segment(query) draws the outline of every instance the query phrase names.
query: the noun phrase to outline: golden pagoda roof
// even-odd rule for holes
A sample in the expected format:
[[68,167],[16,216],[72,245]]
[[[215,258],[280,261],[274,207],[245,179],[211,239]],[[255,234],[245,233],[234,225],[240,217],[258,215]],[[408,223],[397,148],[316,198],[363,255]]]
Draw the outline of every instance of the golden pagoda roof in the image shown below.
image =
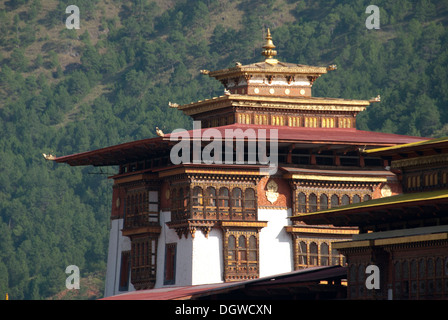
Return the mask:
[[326,73],[330,70],[335,70],[337,66],[333,65],[327,67],[317,66],[312,66],[300,64],[281,62],[274,58],[277,54],[277,50],[274,50],[275,46],[273,43],[271,34],[269,28],[267,30],[266,43],[263,47],[262,55],[267,58],[263,61],[246,65],[236,62],[235,67],[218,70],[215,71],[201,70],[201,73],[206,74],[217,79],[229,78],[241,75],[247,75],[259,73],[294,75],[319,76]]
[[281,74],[296,75],[301,74],[307,76],[307,75],[318,76],[327,73],[328,70],[334,70],[329,67],[321,67],[290,63],[282,62],[278,61],[274,63],[267,61],[259,62],[247,65],[241,65],[237,64],[235,67],[214,71],[208,73],[209,76],[218,79],[234,77],[240,75],[246,75],[259,73],[264,74],[268,73],[271,74]]
[[173,105],[170,107],[182,110],[186,115],[191,115],[232,106],[236,106],[272,108],[310,110],[331,111],[348,111],[361,112],[371,103],[367,100],[359,100],[335,98],[313,97],[283,97],[255,96],[240,94],[230,94],[181,105]]

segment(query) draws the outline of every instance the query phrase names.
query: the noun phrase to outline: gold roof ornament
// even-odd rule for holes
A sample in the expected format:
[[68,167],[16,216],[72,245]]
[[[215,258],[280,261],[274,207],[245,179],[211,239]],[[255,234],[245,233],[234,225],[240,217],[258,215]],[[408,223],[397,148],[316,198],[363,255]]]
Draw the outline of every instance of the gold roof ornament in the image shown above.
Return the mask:
[[267,30],[266,43],[263,47],[262,55],[266,57],[266,60],[265,60],[267,63],[276,64],[278,61],[279,60],[272,58],[277,55],[277,51],[273,49],[277,48],[276,47],[273,43],[272,38],[269,27]]

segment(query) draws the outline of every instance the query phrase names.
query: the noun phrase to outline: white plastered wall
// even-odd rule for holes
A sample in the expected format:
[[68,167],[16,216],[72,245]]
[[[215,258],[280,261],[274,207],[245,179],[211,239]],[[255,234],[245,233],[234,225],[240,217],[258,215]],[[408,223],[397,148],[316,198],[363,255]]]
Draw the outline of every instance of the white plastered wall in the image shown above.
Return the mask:
[[[180,239],[175,231],[167,226],[166,223],[170,221],[170,212],[160,212],[160,224],[162,228],[158,243],[157,256],[157,262],[156,281],[155,288],[159,288],[165,286],[186,286],[191,285],[192,281],[192,241],[191,237],[186,238],[184,236]],[[166,244],[170,243],[176,243],[175,283],[170,285],[164,285],[165,257],[165,252]]]
[[192,284],[194,285],[223,282],[223,243],[222,230],[214,228],[209,232],[208,239],[201,230],[196,231],[193,243],[193,280]]
[[[170,212],[162,212],[160,216],[160,222],[162,229],[158,245],[157,272],[155,288],[159,288],[165,286],[184,286],[222,282],[223,267],[222,242],[222,232],[218,229],[211,230],[207,239],[200,229],[196,230],[194,240],[189,233],[186,239],[184,234],[180,239],[175,231],[165,224],[170,221]],[[171,285],[164,285],[165,255],[165,248],[167,243],[176,243],[176,264],[175,283]]]
[[[131,243],[129,237],[123,237],[121,231],[123,227],[123,219],[115,219],[111,221],[111,225],[109,239],[109,243],[107,265],[106,277],[105,286],[105,291],[104,296],[106,297],[119,294],[124,292],[119,291],[119,287],[121,264],[121,254],[123,251],[127,251],[131,250]],[[135,290],[133,286],[129,280],[129,290],[125,292],[133,291]]]
[[261,229],[259,236],[259,251],[260,277],[263,277],[288,272],[293,271],[293,259],[292,240],[290,235],[286,231],[284,227],[291,224],[289,217],[291,214],[291,209],[258,209],[258,219],[261,221],[267,221],[268,223],[267,227]]

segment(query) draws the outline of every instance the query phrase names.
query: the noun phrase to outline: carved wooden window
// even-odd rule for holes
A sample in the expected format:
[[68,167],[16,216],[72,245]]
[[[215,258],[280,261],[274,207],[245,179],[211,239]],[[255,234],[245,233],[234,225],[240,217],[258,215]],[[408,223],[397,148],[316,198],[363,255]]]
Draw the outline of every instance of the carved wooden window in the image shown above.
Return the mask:
[[315,128],[318,127],[318,121],[317,117],[305,117],[305,125],[303,126],[307,127],[311,127]]
[[184,192],[183,188],[179,188],[178,193],[176,200],[177,205],[176,208],[178,211],[182,211],[183,206],[184,202]]
[[171,198],[170,208],[171,212],[175,212],[177,211],[178,199],[177,201],[178,195],[177,191],[176,189],[172,189],[171,192],[172,195]]
[[131,240],[131,281],[136,289],[150,289],[155,285],[156,273],[157,238],[148,236],[142,236],[140,237],[136,237]]
[[410,263],[410,289],[411,297],[416,297],[418,291],[417,274],[418,273],[417,270],[418,270],[417,266],[417,262],[414,258]]
[[328,209],[328,196],[325,194],[321,194],[320,197],[320,210],[324,210]]
[[245,218],[249,218],[254,221],[256,214],[256,207],[255,190],[251,188],[247,188],[244,193],[244,212]]
[[223,187],[219,189],[218,200],[218,205],[219,211],[221,218],[226,219],[228,219],[230,201],[229,192],[228,188],[224,187]]
[[318,247],[316,243],[315,242],[311,242],[309,248],[309,265],[317,266],[318,264]]
[[271,125],[282,126],[284,125],[284,117],[282,116],[278,116],[275,115],[271,116]]
[[251,237],[250,235],[249,242],[248,255],[249,267],[256,267],[258,263],[258,258],[257,241],[256,237],[252,235]]
[[184,198],[183,204],[184,208],[187,208],[185,209],[190,210],[190,189],[187,185],[187,187],[185,187]]
[[306,213],[306,195],[302,192],[300,192],[298,196],[298,212],[301,213]]
[[149,218],[149,222],[157,223],[159,220],[159,211],[158,213],[159,206],[158,195],[158,191],[148,191],[148,206]]
[[340,259],[341,255],[339,253],[336,249],[332,248],[331,253],[331,262],[332,260],[331,264],[334,265],[339,265],[341,264]]
[[248,263],[247,262],[247,253],[246,244],[246,240],[245,236],[241,235],[238,239],[238,255],[237,255],[239,263],[244,264]]
[[288,126],[293,127],[300,127],[301,125],[301,117],[290,116],[289,118],[288,116]]
[[216,189],[213,187],[209,187],[206,189],[205,200],[205,205],[208,207],[216,207]]
[[400,298],[402,293],[401,284],[402,277],[401,264],[398,260],[394,264],[394,299],[398,299]]
[[336,195],[332,195],[331,200],[331,208],[335,208],[335,207],[339,206],[339,197]]
[[[317,243],[311,239],[307,240],[303,240],[295,239],[295,250],[297,250],[296,255],[295,268],[298,269],[311,266],[324,265],[343,265],[345,264],[345,259],[337,250],[332,248],[329,242],[325,242]],[[331,248],[331,254],[329,253]]]
[[403,261],[402,264],[402,275],[403,279],[401,287],[402,287],[402,294],[406,296],[410,295],[409,294],[409,266],[408,261]]
[[339,121],[339,128],[351,128],[352,124],[351,123],[351,119],[349,118],[340,118]]
[[209,187],[206,189],[205,198],[205,208],[206,218],[211,219],[215,219],[216,217],[216,210],[217,198],[216,189],[213,187]]
[[330,259],[329,248],[328,244],[324,242],[325,243],[321,243],[320,248],[320,265],[324,266],[328,266],[330,262]]
[[349,298],[355,298],[356,296],[357,287],[356,286],[356,276],[357,271],[356,266],[355,264],[351,264],[348,270],[348,289],[349,287],[348,294]]
[[232,191],[232,207],[233,207],[237,208],[242,206],[242,192],[240,188],[234,188]]
[[[435,290],[437,295],[441,294],[443,291],[443,261],[441,257],[438,257],[435,262]],[[445,281],[448,282],[448,272],[445,272]],[[448,288],[445,288],[445,295],[447,294],[448,290]],[[448,265],[446,268],[448,269]]]
[[309,196],[309,212],[313,212],[317,211],[317,196],[313,193],[312,192]]
[[334,126],[334,118],[323,118],[321,120],[322,122],[321,126],[324,128],[333,128]]
[[209,186],[204,189],[204,195],[202,192],[202,188],[197,186],[192,189],[191,202],[191,206],[186,206],[192,213],[192,217],[196,219],[205,219],[242,220],[256,220],[256,210],[257,206],[256,197],[256,191],[252,188],[244,187],[246,188],[237,188],[230,189],[226,187],[215,188],[214,186]]
[[129,287],[130,264],[130,251],[123,251],[121,254],[121,261],[120,274],[119,287],[119,291],[128,291]]
[[179,189],[173,189],[172,192],[171,207],[171,211],[172,219],[175,220],[179,220],[184,219],[187,217],[188,213],[188,208],[185,204],[185,194],[183,188],[180,187]]
[[124,227],[125,229],[143,226],[152,223],[158,223],[159,217],[158,210],[159,206],[158,191],[149,191],[144,188],[128,191],[128,195],[127,195],[124,208],[125,216]]
[[341,199],[341,204],[342,206],[350,204],[350,197],[349,199],[348,195],[343,195]]
[[219,196],[218,200],[219,202],[218,206],[221,208],[226,207],[224,208],[228,208],[229,206],[229,192],[228,188],[224,187],[223,187],[219,189]]
[[307,260],[308,256],[307,249],[307,243],[303,241],[300,241],[298,248],[299,252],[298,253],[298,258],[299,262],[298,262],[300,266],[305,266],[308,264]]
[[191,208],[193,217],[197,217],[199,215],[203,213],[203,191],[201,187],[197,186],[193,189],[192,198],[192,204]]
[[433,186],[438,184],[438,177],[437,173],[432,173],[424,176],[424,182],[426,187]]
[[[418,259],[395,261],[394,266],[394,299],[430,299],[437,298],[444,295],[443,291],[444,291],[443,283],[444,279],[443,268],[443,258],[430,256]],[[445,296],[447,291],[445,287]],[[445,281],[447,280],[445,275]]]
[[260,125],[267,125],[268,123],[268,119],[267,115],[255,115],[254,118],[254,123]]
[[202,206],[203,204],[203,197],[202,188],[200,187],[195,187],[193,190],[193,199],[192,197],[193,202],[193,206]]
[[165,260],[164,281],[164,285],[174,284],[175,283],[176,267],[176,252],[177,248],[176,247],[176,243],[168,243],[165,247]]
[[235,188],[232,190],[231,203],[231,210],[232,218],[237,219],[242,219],[242,192],[240,188]]
[[238,114],[238,120],[239,120],[238,122],[242,124],[250,124],[251,122],[251,118],[249,114]]
[[357,265],[355,264],[351,264],[349,268],[349,275],[348,279],[349,283],[349,298],[353,299],[354,298],[359,298],[363,297],[366,290],[364,290],[365,288],[365,266],[362,264]]
[[418,261],[418,271],[419,269],[418,284],[419,296],[423,296],[426,295],[427,291],[426,280],[427,276],[426,275],[427,269],[426,264],[426,260],[427,259],[423,258]]
[[228,265],[230,268],[234,268],[236,265],[236,260],[237,262],[236,256],[237,258],[236,251],[236,240],[235,236],[231,235],[230,235],[228,239]]
[[258,241],[256,231],[227,231],[227,248],[224,249],[227,254],[225,261],[225,280],[230,281],[248,279],[253,279],[258,277],[258,259]]

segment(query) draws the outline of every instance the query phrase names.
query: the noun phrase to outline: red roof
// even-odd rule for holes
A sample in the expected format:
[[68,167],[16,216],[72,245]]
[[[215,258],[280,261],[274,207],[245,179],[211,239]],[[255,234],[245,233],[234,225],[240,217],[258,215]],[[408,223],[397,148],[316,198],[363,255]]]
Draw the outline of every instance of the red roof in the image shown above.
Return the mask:
[[[227,133],[231,133],[235,130],[241,129],[240,135],[236,130],[235,133],[237,138],[245,138],[250,131],[245,130],[253,129],[255,133],[255,138],[263,138],[264,132],[268,141],[273,130],[277,130],[278,143],[293,143],[297,145],[312,145],[316,146],[329,144],[343,146],[349,145],[372,146],[376,147],[385,146],[390,146],[427,140],[426,138],[376,132],[372,132],[353,129],[323,128],[288,127],[284,126],[252,125],[233,124],[230,125],[212,128],[206,128],[187,131],[190,138],[194,140],[196,136],[201,137],[207,130],[214,129],[225,139]],[[166,134],[165,137],[159,137],[140,140],[95,150],[56,158],[55,161],[59,163],[67,163],[74,166],[84,165],[105,166],[117,165],[140,160],[159,154],[163,151],[170,150],[172,145],[179,140],[170,141],[170,137],[175,134]],[[256,131],[261,129],[265,129],[265,131]]]
[[227,283],[209,284],[193,286],[171,287],[164,287],[156,289],[146,290],[139,290],[117,295],[108,297],[101,299],[102,300],[183,300],[191,298],[193,296],[198,296],[202,294],[215,292],[222,291],[219,289],[235,289],[241,287],[241,282],[230,283],[232,284]]
[[318,283],[323,280],[346,279],[346,268],[341,266],[327,266],[323,267],[316,267],[298,270],[282,274],[264,277],[258,279],[226,283],[208,284],[191,286],[171,287],[165,287],[147,290],[139,290],[108,297],[101,300],[182,300],[193,299],[201,297],[226,293],[241,289],[247,291],[252,289],[256,290],[263,286],[296,286],[301,284]]

